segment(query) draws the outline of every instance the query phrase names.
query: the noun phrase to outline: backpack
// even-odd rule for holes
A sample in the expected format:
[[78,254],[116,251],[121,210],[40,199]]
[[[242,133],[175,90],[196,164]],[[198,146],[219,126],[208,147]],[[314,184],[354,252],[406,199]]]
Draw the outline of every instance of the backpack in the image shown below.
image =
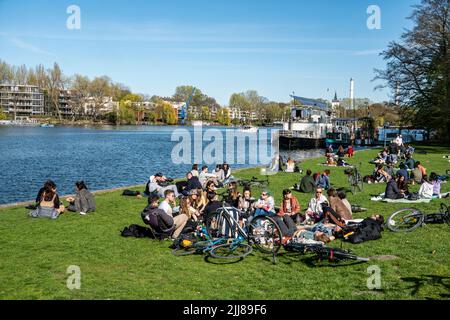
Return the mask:
[[121,232],[121,236],[126,237],[144,238],[147,237],[152,238],[153,236],[150,230],[146,227],[141,226],[139,225],[133,224],[129,226],[124,228]]

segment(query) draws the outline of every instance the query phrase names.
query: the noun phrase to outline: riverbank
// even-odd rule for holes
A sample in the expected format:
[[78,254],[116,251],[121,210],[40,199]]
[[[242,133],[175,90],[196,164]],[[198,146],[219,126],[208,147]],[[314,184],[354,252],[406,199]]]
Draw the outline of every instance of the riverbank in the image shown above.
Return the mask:
[[[357,245],[343,244],[343,248],[350,248],[358,255],[372,258],[372,262],[360,264],[345,264],[334,267],[324,263],[317,265],[307,256],[281,252],[276,266],[271,263],[271,257],[255,252],[238,263],[224,264],[198,256],[176,257],[171,254],[168,241],[122,238],[118,232],[132,223],[143,225],[140,214],[147,201],[133,197],[122,197],[120,189],[96,195],[98,211],[84,216],[67,213],[54,220],[32,219],[27,216],[28,211],[22,207],[0,209],[2,220],[0,227],[0,277],[2,283],[0,294],[0,299],[196,299],[369,299],[450,299],[448,291],[450,268],[449,227],[445,225],[428,225],[405,235],[384,231],[382,239]],[[357,203],[370,210],[354,215],[359,219],[378,212],[386,217],[397,209],[404,208],[406,204],[390,204],[370,201],[370,196],[384,191],[384,184],[366,184],[364,192],[348,196],[351,203]],[[449,168],[449,162],[441,157],[450,153],[450,148],[420,147],[429,154],[416,154],[415,158],[423,163],[428,170],[443,173]],[[299,181],[301,174],[280,173],[270,177],[269,191],[273,192],[277,205],[281,200],[281,191]],[[362,175],[370,174],[373,169],[367,162],[376,154],[376,150],[357,151],[350,163],[357,164],[362,163]],[[81,289],[71,290],[66,288],[67,268],[71,265],[78,265],[81,271]],[[367,267],[377,265],[381,271],[381,290],[371,290],[367,288]],[[347,178],[344,173],[345,168],[329,168],[331,172],[331,183],[337,187],[348,187]],[[427,212],[437,212],[441,201],[449,204],[449,198],[413,206]],[[315,158],[303,161],[300,168],[322,171],[327,168],[318,164],[324,160]],[[240,178],[249,178],[258,174],[258,169],[246,169],[233,173]],[[311,196],[295,192],[303,211]],[[442,185],[442,192],[450,191],[450,183]],[[260,193],[261,189],[254,189],[255,197]],[[142,191],[142,186],[135,186],[135,190]],[[340,248],[340,241],[331,244]]]

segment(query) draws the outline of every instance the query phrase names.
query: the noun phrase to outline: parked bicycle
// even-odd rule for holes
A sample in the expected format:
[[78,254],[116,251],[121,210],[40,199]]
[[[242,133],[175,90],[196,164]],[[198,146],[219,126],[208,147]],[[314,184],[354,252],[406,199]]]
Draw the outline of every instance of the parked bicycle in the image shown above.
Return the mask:
[[318,261],[328,260],[330,262],[339,262],[347,260],[351,260],[367,262],[371,259],[360,257],[354,254],[349,250],[337,248],[331,248],[321,244],[306,244],[300,243],[290,242],[284,246],[286,251],[297,252],[302,254],[313,253]]
[[281,246],[282,233],[279,227],[274,220],[269,217],[261,216],[255,218],[245,226],[239,218],[244,213],[236,208],[227,206],[224,201],[221,207],[206,220],[204,231],[207,240],[193,243],[189,245],[174,249],[173,253],[178,256],[199,253],[206,253],[215,258],[224,259],[230,259],[243,258],[252,252],[253,247],[264,253],[271,254],[276,254]]
[[251,179],[242,179],[238,181],[238,182],[240,186],[249,187],[266,188],[269,184],[269,176],[267,175],[266,174],[265,179],[258,179],[258,178],[253,176]]
[[428,223],[440,223],[438,224],[447,223],[450,227],[450,208],[446,204],[442,203],[440,205],[440,212],[438,213],[425,214],[418,209],[412,208],[408,208],[402,209],[393,213],[387,220],[386,226],[390,230],[394,232],[409,232],[414,230]]
[[[358,192],[362,192],[364,189],[363,177],[359,171],[357,166],[354,166],[350,169],[345,170],[345,175],[346,173],[348,177],[348,181],[350,188],[351,193],[354,194]],[[360,165],[361,167],[361,162]]]

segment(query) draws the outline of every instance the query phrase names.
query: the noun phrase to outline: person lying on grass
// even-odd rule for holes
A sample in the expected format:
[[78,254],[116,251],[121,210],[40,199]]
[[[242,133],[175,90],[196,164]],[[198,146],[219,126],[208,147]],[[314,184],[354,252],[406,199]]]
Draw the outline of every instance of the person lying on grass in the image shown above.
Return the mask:
[[318,223],[313,226],[308,227],[306,226],[302,227],[298,227],[296,232],[293,235],[294,238],[301,238],[319,241],[326,243],[333,241],[336,238],[334,234],[342,231],[342,228],[333,224],[327,223]]

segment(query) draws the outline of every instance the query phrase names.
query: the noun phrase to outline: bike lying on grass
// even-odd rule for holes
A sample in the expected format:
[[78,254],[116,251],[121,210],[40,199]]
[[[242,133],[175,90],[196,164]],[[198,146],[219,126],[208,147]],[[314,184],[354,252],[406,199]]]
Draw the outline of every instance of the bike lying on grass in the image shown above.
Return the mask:
[[370,260],[369,258],[365,258],[352,254],[350,250],[343,249],[337,248],[331,248],[321,244],[308,244],[300,243],[290,242],[284,246],[285,250],[288,251],[295,252],[303,254],[311,253],[315,254],[317,260],[320,261],[327,260],[330,262],[339,262],[349,260],[353,260],[366,262]]
[[197,242],[183,244],[179,247],[173,250],[173,254],[177,256],[208,253],[211,257],[221,259],[231,259],[242,258],[251,253],[254,247],[261,252],[269,254],[276,254],[281,246],[281,233],[280,229],[274,220],[269,217],[261,216],[254,218],[246,227],[241,225],[239,217],[245,213],[233,207],[228,207],[224,201],[221,208],[207,218],[206,225],[203,229],[202,232],[206,240]]
[[265,179],[258,179],[258,178],[253,176],[251,179],[244,179],[238,180],[239,185],[242,186],[247,187],[266,188],[269,184],[269,176],[267,175],[266,174]]
[[387,220],[386,226],[390,230],[394,232],[409,232],[415,230],[415,229],[428,223],[440,224],[447,223],[450,227],[450,208],[445,204],[441,202],[440,208],[440,212],[438,213],[425,214],[419,210],[414,208],[408,208],[402,209],[393,213]]

